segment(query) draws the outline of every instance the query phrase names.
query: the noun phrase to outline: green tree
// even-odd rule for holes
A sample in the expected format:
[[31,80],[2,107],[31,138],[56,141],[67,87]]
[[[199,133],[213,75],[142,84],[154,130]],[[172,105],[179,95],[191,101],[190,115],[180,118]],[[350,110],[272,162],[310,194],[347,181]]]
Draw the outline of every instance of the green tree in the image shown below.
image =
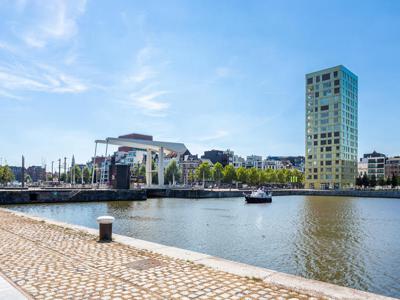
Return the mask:
[[165,181],[170,184],[173,183],[180,181],[181,175],[181,173],[177,164],[175,160],[171,160],[167,167],[165,171]]
[[368,175],[364,173],[364,175],[362,177],[362,186],[367,187],[369,186],[370,181],[368,176],[366,176]]
[[85,184],[87,184],[91,182],[91,171],[88,166],[85,166],[83,169],[83,179]]
[[362,177],[360,176],[359,175],[356,179],[356,186],[361,187],[362,185]]
[[247,174],[247,170],[243,167],[239,167],[236,171],[236,176],[237,180],[241,182],[242,183],[247,183],[248,179]]
[[60,181],[65,182],[66,182],[69,176],[68,177],[66,173],[61,173],[60,177]]
[[32,181],[32,179],[30,175],[29,174],[25,174],[25,182],[27,183],[31,183]]
[[231,165],[226,165],[223,171],[223,178],[224,182],[231,184],[232,184],[233,180],[237,179],[236,178],[236,172],[235,168]]
[[145,176],[146,174],[146,170],[145,165],[141,165],[141,167],[139,169],[139,174],[137,175],[141,176]]
[[371,187],[375,187],[377,185],[377,181],[375,175],[372,175],[369,182],[369,186]]
[[276,183],[278,181],[277,176],[277,171],[272,169],[267,169],[266,172],[267,178],[267,182],[270,183]]
[[[71,173],[74,178],[74,182],[77,183],[81,183],[82,181],[82,172],[81,168],[77,165],[74,165],[74,166]],[[71,181],[72,183],[72,180]]]
[[283,169],[279,169],[281,170],[277,170],[277,181],[280,183],[285,183],[286,181],[286,171],[285,173]]
[[197,168],[195,172],[196,179],[199,181],[203,181],[203,184],[205,180],[209,180],[211,177],[211,167],[208,162],[202,162]]
[[248,181],[250,185],[254,186],[258,184],[259,182],[259,173],[257,169],[253,167],[253,168],[248,169]]
[[393,188],[397,187],[400,183],[400,177],[398,176],[392,175],[391,184],[391,185]]
[[379,177],[378,182],[377,181],[378,186],[383,186],[387,183],[386,182],[384,178],[385,177]]
[[259,170],[259,182],[262,186],[263,185],[267,183],[268,183],[268,176],[267,172],[263,170]]
[[5,184],[6,184],[14,180],[14,175],[12,171],[9,167],[10,166],[4,165],[6,166],[0,166],[0,183]]
[[221,163],[217,162],[212,168],[212,172],[211,170],[213,180],[219,185],[223,177],[223,173],[224,169]]

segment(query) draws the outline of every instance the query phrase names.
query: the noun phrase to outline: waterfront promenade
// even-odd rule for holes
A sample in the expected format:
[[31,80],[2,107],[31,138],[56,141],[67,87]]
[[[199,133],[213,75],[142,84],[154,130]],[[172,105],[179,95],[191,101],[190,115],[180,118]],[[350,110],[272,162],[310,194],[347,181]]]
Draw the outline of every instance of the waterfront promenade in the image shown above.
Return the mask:
[[97,230],[26,216],[20,213],[11,212],[5,209],[0,209],[0,273],[29,299],[293,299],[391,299],[386,297],[367,293],[264,269],[228,261],[207,255],[117,235],[112,243],[97,243]]

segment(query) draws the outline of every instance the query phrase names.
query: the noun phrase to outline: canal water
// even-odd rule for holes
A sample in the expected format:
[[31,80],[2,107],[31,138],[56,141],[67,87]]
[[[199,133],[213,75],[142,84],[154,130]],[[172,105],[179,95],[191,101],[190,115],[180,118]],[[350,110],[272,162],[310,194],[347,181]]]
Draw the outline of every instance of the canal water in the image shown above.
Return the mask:
[[400,199],[382,199],[337,197],[297,196],[274,197],[272,204],[245,204],[243,198],[207,199],[184,199],[168,198],[150,199],[144,202],[112,202],[20,205],[7,206],[8,208],[39,216],[89,227],[97,228],[96,217],[103,215],[111,215],[115,217],[114,232],[141,239],[192,250],[232,260],[354,288],[400,298]]

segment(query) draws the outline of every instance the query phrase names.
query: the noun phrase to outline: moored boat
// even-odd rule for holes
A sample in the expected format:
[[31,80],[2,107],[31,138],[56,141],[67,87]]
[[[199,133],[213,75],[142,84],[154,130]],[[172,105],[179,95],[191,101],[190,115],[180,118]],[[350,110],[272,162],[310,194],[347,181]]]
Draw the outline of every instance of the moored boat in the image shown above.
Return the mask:
[[251,194],[244,194],[245,198],[247,203],[271,203],[272,201],[272,193],[270,192],[266,192],[260,189],[259,189],[256,191],[251,192]]

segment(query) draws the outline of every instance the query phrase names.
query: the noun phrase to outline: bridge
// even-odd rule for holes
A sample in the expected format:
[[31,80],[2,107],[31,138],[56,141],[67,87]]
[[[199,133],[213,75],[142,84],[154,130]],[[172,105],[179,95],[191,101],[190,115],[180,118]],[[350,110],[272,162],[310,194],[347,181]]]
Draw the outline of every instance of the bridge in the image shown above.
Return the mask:
[[[178,158],[182,155],[188,150],[185,145],[181,143],[158,141],[153,141],[137,139],[127,138],[117,138],[109,137],[103,140],[95,140],[95,149],[93,161],[93,169],[95,165],[94,160],[97,154],[97,144],[105,144],[106,146],[105,156],[107,157],[108,145],[124,146],[129,147],[135,148],[141,150],[146,151],[146,185],[151,187],[152,183],[152,154],[157,152],[158,156],[158,186],[164,186],[164,155],[166,154],[175,153]],[[92,186],[94,182],[94,172],[92,172]],[[102,171],[103,173],[105,169],[105,163]]]

